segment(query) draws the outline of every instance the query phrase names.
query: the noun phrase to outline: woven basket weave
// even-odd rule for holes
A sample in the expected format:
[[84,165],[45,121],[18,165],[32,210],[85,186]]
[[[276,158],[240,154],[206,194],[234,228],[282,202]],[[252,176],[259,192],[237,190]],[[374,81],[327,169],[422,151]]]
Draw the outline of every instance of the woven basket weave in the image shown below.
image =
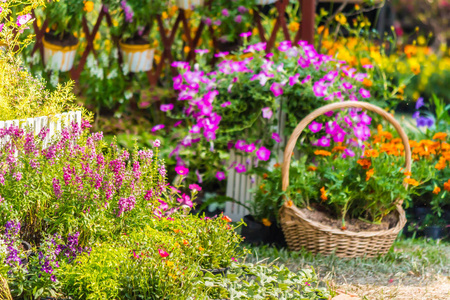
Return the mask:
[[[281,226],[289,248],[296,251],[304,248],[314,253],[321,253],[327,255],[333,252],[340,257],[360,257],[362,256],[371,257],[386,253],[390,248],[398,234],[406,223],[405,213],[401,206],[403,201],[401,198],[396,203],[397,211],[398,221],[395,227],[383,231],[359,232],[345,231],[308,219],[302,211],[294,205],[289,206],[287,199],[280,210],[280,214]],[[380,115],[393,125],[399,134],[404,145],[406,162],[405,171],[411,171],[411,153],[408,138],[398,122],[388,113],[381,108],[365,102],[348,101],[337,103],[329,104],[314,111],[307,116],[297,125],[288,142],[284,154],[284,161],[282,167],[282,188],[285,192],[289,184],[289,170],[291,157],[296,143],[300,135],[307,125],[319,116],[325,113],[339,109],[348,108],[362,108],[376,113]]]

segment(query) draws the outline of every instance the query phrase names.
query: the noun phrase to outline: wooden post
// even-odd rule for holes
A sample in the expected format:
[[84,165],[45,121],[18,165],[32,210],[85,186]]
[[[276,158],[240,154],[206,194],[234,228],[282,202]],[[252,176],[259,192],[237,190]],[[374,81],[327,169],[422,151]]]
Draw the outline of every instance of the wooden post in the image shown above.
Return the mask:
[[315,24],[315,17],[316,1],[314,0],[301,0],[302,19],[301,26],[300,31],[301,29],[301,37],[300,35],[301,40],[304,40],[311,44],[314,44]]

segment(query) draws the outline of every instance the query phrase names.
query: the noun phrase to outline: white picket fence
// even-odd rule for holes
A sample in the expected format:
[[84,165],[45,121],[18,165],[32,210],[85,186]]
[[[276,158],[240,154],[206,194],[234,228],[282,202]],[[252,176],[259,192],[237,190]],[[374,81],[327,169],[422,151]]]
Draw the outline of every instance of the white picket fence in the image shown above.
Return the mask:
[[[0,129],[4,128],[8,128],[13,125],[25,129],[31,128],[34,132],[35,135],[39,134],[41,130],[45,127],[49,128],[49,132],[46,137],[44,141],[44,147],[49,143],[56,133],[60,132],[63,128],[69,126],[74,120],[81,127],[82,115],[81,111],[70,111],[70,112],[59,114],[52,116],[47,116],[32,118],[18,120],[0,121]],[[0,145],[3,144],[4,141],[0,141]]]
[[[248,175],[237,173],[233,167],[228,171],[226,196],[230,197],[243,204],[247,204],[252,198],[252,190],[259,186],[261,179],[259,178],[252,178]],[[286,138],[283,134],[286,120],[286,113],[283,112],[279,109],[273,116],[277,118],[278,124],[273,129],[280,137],[280,141],[272,150],[272,158],[269,163],[271,169],[275,163],[283,161],[284,150],[286,142]],[[249,213],[247,209],[238,203],[228,202],[226,204],[224,213],[234,221],[240,221],[243,217]],[[242,156],[237,154],[233,149],[230,153],[230,163],[236,162],[238,164],[243,164],[249,169],[253,166],[252,163],[246,164],[248,157]]]

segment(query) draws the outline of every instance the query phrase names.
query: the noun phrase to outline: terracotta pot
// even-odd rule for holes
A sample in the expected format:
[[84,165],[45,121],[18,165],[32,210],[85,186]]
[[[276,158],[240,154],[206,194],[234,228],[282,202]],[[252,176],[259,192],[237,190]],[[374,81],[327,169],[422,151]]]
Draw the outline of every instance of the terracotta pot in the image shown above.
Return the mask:
[[193,7],[199,6],[203,6],[205,1],[203,0],[176,0],[176,5],[180,8],[185,10],[195,8]]
[[53,44],[47,41],[46,41],[45,36],[42,40],[44,49],[44,61],[45,65],[50,64],[50,68],[53,70],[64,72],[71,70],[73,66],[76,53],[79,43],[75,45],[71,46],[61,46]]
[[152,70],[155,49],[149,44],[142,44],[144,45],[137,44],[135,45],[123,43],[121,40],[119,43],[122,54],[123,55],[124,63],[128,65],[128,70],[131,72],[146,72]]

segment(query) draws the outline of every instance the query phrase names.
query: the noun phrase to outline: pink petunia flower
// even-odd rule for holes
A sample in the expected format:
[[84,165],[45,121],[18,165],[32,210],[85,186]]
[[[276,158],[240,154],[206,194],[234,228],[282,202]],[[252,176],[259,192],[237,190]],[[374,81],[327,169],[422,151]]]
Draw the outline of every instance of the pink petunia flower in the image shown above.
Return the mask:
[[188,174],[189,173],[189,169],[183,166],[178,166],[174,168],[176,169],[175,170],[177,174],[184,176]]
[[361,88],[359,91],[360,94],[362,98],[370,98],[371,96],[370,92],[369,91],[364,89],[365,88]]
[[189,186],[189,190],[190,189],[194,191],[200,191],[203,189],[197,184],[190,184]]
[[226,107],[232,104],[230,103],[232,102],[228,101],[220,105],[222,107]]
[[317,146],[324,147],[329,147],[330,145],[330,139],[325,136],[324,136],[317,141]]
[[216,174],[216,178],[220,181],[224,180],[225,179],[226,179],[225,173],[221,171],[218,171]]
[[270,119],[272,117],[273,113],[270,107],[266,107],[261,109],[262,110],[262,114],[263,118]]
[[323,124],[313,121],[308,127],[313,133],[317,133],[318,132],[322,129],[323,125]]
[[163,124],[159,124],[155,126],[151,129],[151,132],[155,132],[159,130],[164,128],[166,126]]
[[246,169],[245,165],[241,164],[237,164],[237,167],[236,165],[235,169],[237,173],[242,173],[246,172]]
[[280,135],[277,133],[273,132],[271,138],[273,139],[278,143],[282,142],[281,141]]
[[283,89],[281,84],[275,82],[271,85],[270,89],[274,95],[276,97],[277,97],[283,94]]
[[171,110],[175,107],[174,106],[173,104],[163,104],[160,106],[160,110],[164,112],[166,112]]
[[271,153],[271,151],[263,146],[257,150],[256,155],[258,159],[264,161],[268,161],[270,157]]

